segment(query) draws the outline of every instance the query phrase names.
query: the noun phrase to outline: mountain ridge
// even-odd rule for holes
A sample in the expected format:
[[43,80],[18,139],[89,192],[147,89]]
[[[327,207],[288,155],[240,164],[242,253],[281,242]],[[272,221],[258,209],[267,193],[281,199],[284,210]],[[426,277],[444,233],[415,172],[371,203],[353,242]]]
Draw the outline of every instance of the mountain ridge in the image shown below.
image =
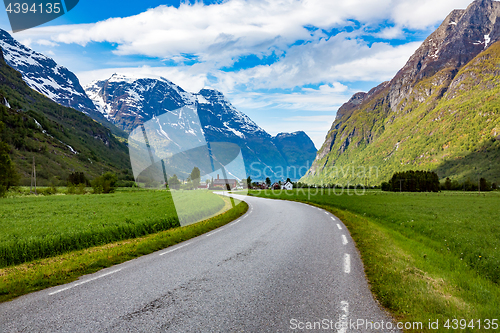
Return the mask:
[[[302,180],[309,183],[352,182],[363,184],[368,181],[376,184],[386,180],[395,172],[418,168],[437,170],[441,177],[464,178],[475,177],[479,174],[497,181],[500,173],[493,172],[494,167],[483,157],[475,158],[484,162],[481,166],[474,163],[474,171],[467,171],[467,165],[459,161],[467,160],[466,155],[472,155],[485,150],[493,150],[496,160],[498,153],[493,134],[484,137],[484,132],[500,131],[499,117],[495,103],[499,102],[491,90],[495,91],[498,74],[494,71],[484,72],[476,68],[468,72],[478,60],[485,67],[491,67],[497,56],[500,33],[500,2],[488,0],[476,0],[464,10],[453,10],[438,28],[428,37],[391,81],[382,83],[367,93],[357,93],[341,107],[311,168]],[[493,102],[488,104],[494,112],[489,119],[479,119],[474,110],[483,110],[484,102],[476,99],[479,94]],[[463,123],[464,130],[455,129],[455,124],[463,118],[472,120],[468,123]],[[476,85],[463,86],[465,81],[482,76],[482,81],[476,81]],[[436,138],[437,133],[450,138],[440,145],[436,144],[448,138]],[[480,88],[477,82],[489,82],[489,87]],[[377,168],[377,175],[365,172]],[[461,167],[444,167],[455,163]],[[439,119],[442,123],[440,127],[434,125]],[[347,168],[352,172],[339,173]],[[465,145],[464,137],[471,142]],[[467,79],[463,76],[465,70],[468,74]]]
[[[246,115],[234,107],[228,99],[219,91],[209,88],[204,88],[196,93],[190,93],[165,78],[151,78],[129,77],[119,74],[114,74],[108,79],[95,81],[84,87],[86,92],[106,118],[127,132],[131,132],[136,127],[164,113],[178,109],[185,106],[195,107],[207,142],[230,142],[236,144],[241,148],[248,175],[255,179],[264,179],[268,176],[275,180],[279,180],[289,178],[286,170],[296,170],[302,167],[308,168],[314,158],[316,150],[309,137],[304,133],[300,135],[295,135],[286,148],[287,143],[274,138]],[[299,175],[294,171],[290,178],[299,179],[304,173]],[[279,150],[275,143],[280,141],[283,147]],[[306,149],[305,155],[300,153],[299,149]]]
[[29,185],[33,157],[37,161],[37,177],[40,185],[48,185],[55,182],[57,185],[65,183],[69,173],[74,171],[83,172],[89,177],[93,178],[105,171],[119,172],[130,168],[127,147],[112,135],[111,131],[80,111],[60,105],[32,89],[25,83],[21,74],[6,63],[0,49],[0,140],[7,143],[11,146],[11,157],[15,162],[17,171],[21,174],[21,184]]
[[124,133],[109,122],[97,111],[95,106],[84,90],[75,74],[65,67],[57,64],[53,59],[33,50],[26,46],[20,43],[4,30],[0,29],[0,47],[3,52],[5,62],[11,67],[21,73],[23,79],[29,87],[61,105],[83,112],[98,122],[112,130],[113,134],[123,137]]

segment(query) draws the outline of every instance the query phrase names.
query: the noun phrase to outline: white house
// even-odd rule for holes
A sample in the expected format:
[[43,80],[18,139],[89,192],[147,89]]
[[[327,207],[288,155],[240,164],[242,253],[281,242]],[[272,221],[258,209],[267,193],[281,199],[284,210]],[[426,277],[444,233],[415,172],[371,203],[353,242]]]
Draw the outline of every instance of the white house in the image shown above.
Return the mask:
[[291,182],[287,182],[281,186],[281,189],[288,190],[292,190],[293,188],[293,184]]

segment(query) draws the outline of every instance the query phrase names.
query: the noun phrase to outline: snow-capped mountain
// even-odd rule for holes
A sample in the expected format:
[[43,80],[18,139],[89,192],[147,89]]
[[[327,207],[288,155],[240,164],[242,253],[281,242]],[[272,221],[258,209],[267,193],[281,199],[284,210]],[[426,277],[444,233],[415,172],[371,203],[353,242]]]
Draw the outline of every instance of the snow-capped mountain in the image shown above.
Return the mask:
[[85,86],[85,90],[103,116],[110,120],[116,125],[129,132],[138,125],[147,121],[153,117],[184,106],[197,106],[209,114],[205,119],[207,128],[211,128],[216,131],[230,132],[244,139],[244,134],[268,134],[248,117],[232,106],[222,93],[211,89],[203,89],[198,93],[190,93],[165,78],[154,79],[150,78],[133,78],[117,74],[113,74],[108,80],[95,81]]
[[60,105],[73,108],[88,115],[108,128],[115,129],[98,111],[80,84],[76,75],[66,68],[57,64],[54,60],[25,46],[17,41],[8,33],[0,28],[0,47],[3,52],[4,58],[7,64],[22,74],[23,81],[31,88],[49,98]]
[[[228,142],[235,143],[241,148],[248,174],[255,179],[262,179],[268,176],[275,179],[290,178],[299,179],[299,175],[287,175],[286,170],[290,167],[300,168],[304,165],[288,164],[289,154],[295,148],[285,149],[279,149],[273,141],[273,137],[261,128],[246,115],[235,108],[223,94],[216,90],[210,89],[203,89],[196,93],[190,93],[165,78],[133,78],[115,74],[106,80],[95,81],[85,87],[87,93],[103,116],[120,128],[128,132],[132,131],[138,126],[165,113],[178,109],[184,106],[192,106],[196,107],[200,121],[207,142]],[[304,134],[311,144],[307,147],[314,149],[309,165],[313,162],[316,150],[310,139]],[[302,163],[306,162],[293,157],[291,161]]]
[[31,161],[35,158],[38,172],[37,177],[38,184],[44,186],[52,183],[58,178],[64,183],[70,172],[85,172],[86,176],[92,179],[107,171],[113,171],[126,169],[130,167],[130,163],[127,146],[112,135],[111,131],[81,112],[74,109],[61,106],[28,86],[18,71],[7,65],[4,59],[2,50],[0,50],[0,117],[2,121],[0,133],[0,140],[10,146],[11,152],[10,156],[15,163],[16,170],[20,177],[21,184],[29,183],[32,175],[32,166]]

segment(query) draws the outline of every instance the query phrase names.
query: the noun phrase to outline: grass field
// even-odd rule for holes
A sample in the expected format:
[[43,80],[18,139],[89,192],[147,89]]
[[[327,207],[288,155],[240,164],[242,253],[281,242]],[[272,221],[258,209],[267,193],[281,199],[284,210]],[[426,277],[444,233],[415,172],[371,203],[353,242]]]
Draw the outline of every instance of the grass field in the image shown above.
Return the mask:
[[[131,190],[102,195],[70,195],[10,197],[0,200],[0,268],[41,258],[45,258],[71,251],[109,243],[120,240],[138,237],[179,226],[179,222],[170,193],[166,191],[141,191]],[[184,193],[180,193],[179,206],[188,208],[188,217],[194,222],[208,218],[222,209],[224,202],[219,196],[205,191],[191,191],[185,194],[185,200],[183,200]]]
[[222,226],[236,219],[245,213],[248,208],[248,204],[236,200],[232,202],[227,198],[223,198],[224,207],[219,211],[217,215],[203,221],[182,227],[178,227],[146,236],[111,243],[86,249],[73,251],[64,254],[4,268],[0,268],[0,302],[4,302],[25,294],[73,281],[83,275],[94,273],[104,268],[121,263],[134,258],[160,250],[200,235]]
[[[481,194],[464,194],[459,192],[402,194],[373,191],[357,196],[351,191],[350,195],[312,189],[308,190],[280,191],[255,191],[250,193],[258,196],[308,202],[329,210],[341,218],[348,228],[360,251],[372,290],[378,299],[399,320],[424,322],[440,319],[442,329],[431,332],[451,332],[442,326],[449,319],[466,319],[468,325],[473,320],[500,319],[500,192]],[[484,332],[475,321],[475,327],[454,330],[465,332]]]

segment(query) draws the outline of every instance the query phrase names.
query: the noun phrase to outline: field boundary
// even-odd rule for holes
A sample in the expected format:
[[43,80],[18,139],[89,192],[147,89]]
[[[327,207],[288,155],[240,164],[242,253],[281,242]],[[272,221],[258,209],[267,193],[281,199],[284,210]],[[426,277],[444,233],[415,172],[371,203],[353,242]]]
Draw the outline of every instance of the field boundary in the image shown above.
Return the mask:
[[218,215],[197,223],[182,227],[178,227],[134,239],[130,239],[67,253],[53,257],[34,261],[0,269],[0,303],[5,302],[26,294],[75,281],[81,276],[94,273],[102,269],[148,254],[158,251],[216,229],[235,220],[247,212],[248,206],[244,201],[236,200],[237,205],[231,209],[231,203],[229,198],[222,197],[226,204]]

